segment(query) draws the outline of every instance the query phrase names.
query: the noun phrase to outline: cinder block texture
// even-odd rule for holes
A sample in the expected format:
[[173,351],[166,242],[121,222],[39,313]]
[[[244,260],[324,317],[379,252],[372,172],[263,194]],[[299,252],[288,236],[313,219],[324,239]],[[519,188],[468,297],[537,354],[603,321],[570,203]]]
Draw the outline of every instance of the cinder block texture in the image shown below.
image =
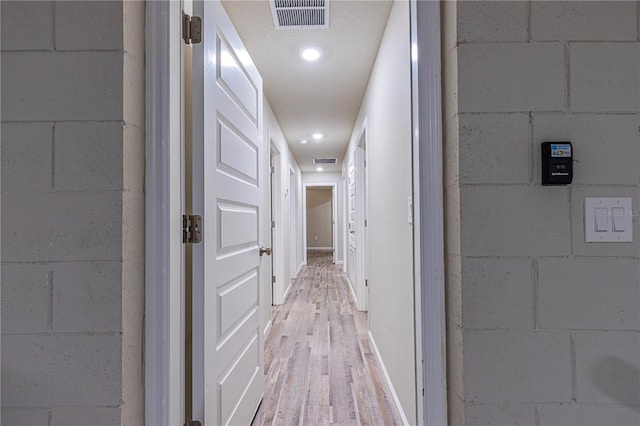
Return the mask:
[[638,217],[633,217],[633,242],[629,243],[585,243],[584,208],[584,199],[587,197],[628,197],[632,198],[632,208],[637,212],[640,208],[640,202],[637,188],[628,186],[572,186],[571,191],[571,217],[573,254],[577,256],[588,256],[611,257],[623,256],[630,257],[637,257],[640,250],[640,230]]
[[457,11],[458,29],[458,41],[463,42],[485,42],[508,41],[527,41],[528,11],[528,3],[520,1],[463,1],[458,3]]
[[570,402],[571,397],[570,337],[567,332],[538,331],[534,332],[514,331],[464,331],[464,342],[465,400],[469,403],[540,402]]
[[534,404],[519,404],[510,403],[506,404],[488,404],[470,405],[466,407],[465,426],[504,426],[506,425],[515,426],[536,425],[535,407]]
[[120,260],[122,251],[122,201],[120,193],[66,193],[44,194],[15,193],[3,195],[2,242],[3,261],[73,261],[96,260]]
[[577,403],[633,404],[640,407],[640,332],[576,332],[574,336],[575,348]]
[[572,111],[581,112],[640,112],[640,43],[580,43],[570,45],[570,68],[571,92],[570,107]]
[[[53,2],[45,1],[0,1],[1,27],[1,48],[3,51],[14,50],[48,50],[53,48]],[[4,65],[2,70],[4,74]]]
[[30,336],[3,336],[2,355],[2,403],[6,406],[23,406],[27,403],[33,406],[65,406],[97,405],[118,406],[120,402],[120,381],[113,378],[119,377],[122,354],[119,335],[70,336],[56,335],[32,335]]
[[569,196],[566,188],[531,187],[527,186],[466,186],[461,189],[461,240],[463,256],[501,256],[566,255],[570,254]]
[[51,423],[49,426],[95,425],[104,426],[112,426],[121,425],[120,418],[120,409],[117,407],[61,407],[52,409]]
[[122,263],[118,262],[106,263],[100,262],[86,263],[56,263],[53,278],[53,313],[52,320],[54,332],[120,332],[122,328],[121,323],[122,287]]
[[57,123],[55,130],[55,189],[60,190],[118,190],[123,188],[123,125],[121,121],[111,123]]
[[530,178],[530,145],[529,118],[528,114],[488,114],[472,115],[462,114],[460,118],[460,179],[462,184],[469,183],[479,184],[488,183],[528,183]]
[[[123,1],[64,1],[56,3],[55,25],[56,31],[56,49],[61,50],[123,50]],[[84,35],[80,38],[78,34]]]
[[532,269],[531,260],[509,259],[464,258],[462,270],[463,324],[465,329],[475,328],[490,329],[531,329],[533,324]]
[[566,86],[564,50],[560,43],[498,43],[496,44],[475,44],[461,45],[458,49],[459,81],[459,112],[492,112],[563,111],[565,107]]
[[618,40],[635,41],[637,36],[636,29],[636,11],[637,3],[633,1],[531,1],[531,32],[533,40],[546,41],[563,40],[561,41],[584,40],[598,41],[603,40]]
[[3,407],[1,415],[2,417],[2,424],[8,426],[49,426],[49,410],[45,409],[11,409]]
[[640,424],[640,411],[637,407],[616,405],[553,404],[542,404],[537,407],[541,426],[555,426],[559,425],[568,426],[630,426]]
[[42,121],[46,120],[59,121],[68,120],[73,121],[94,120],[105,121],[122,119],[123,109],[123,72],[122,53],[112,52],[10,52],[2,54],[2,103],[3,121]]
[[2,334],[33,333],[46,332],[49,328],[51,309],[51,286],[52,274],[49,265],[27,264],[4,264],[1,269],[2,283],[1,314]]
[[591,259],[539,259],[538,308],[537,312],[538,326],[542,328],[622,330],[640,330],[640,281],[638,275],[638,261],[631,259]]
[[540,144],[546,141],[572,141],[574,149],[574,175],[573,184],[585,184],[604,185],[608,184],[625,185],[636,185],[640,180],[640,133],[638,128],[640,120],[637,116],[629,115],[594,114],[577,115],[555,114],[533,114],[534,142],[534,183],[541,183]]
[[46,191],[52,189],[52,155],[53,123],[2,123],[1,128],[2,139],[1,162],[1,179],[3,192],[18,191]]

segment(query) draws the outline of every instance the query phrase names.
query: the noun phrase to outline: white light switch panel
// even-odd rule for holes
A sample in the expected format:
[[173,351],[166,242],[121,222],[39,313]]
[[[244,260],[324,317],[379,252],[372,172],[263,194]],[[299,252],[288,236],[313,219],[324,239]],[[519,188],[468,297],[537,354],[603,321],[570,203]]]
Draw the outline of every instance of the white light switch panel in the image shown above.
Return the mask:
[[633,220],[632,200],[629,196],[624,198],[585,198],[585,242],[632,242],[633,238]]

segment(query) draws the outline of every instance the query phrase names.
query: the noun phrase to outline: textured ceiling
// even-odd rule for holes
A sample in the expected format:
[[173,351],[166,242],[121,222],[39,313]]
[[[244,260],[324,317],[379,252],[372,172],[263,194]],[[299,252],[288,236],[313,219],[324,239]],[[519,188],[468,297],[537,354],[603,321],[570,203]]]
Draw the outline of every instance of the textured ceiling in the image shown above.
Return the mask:
[[[391,1],[354,1],[330,0],[329,28],[306,30],[297,29],[275,30],[269,1],[223,0],[223,4],[263,78],[265,93],[301,169],[306,172],[316,171],[312,161],[312,157],[338,157],[338,165],[324,165],[325,172],[341,172],[341,163],[364,93],[391,7]],[[300,49],[307,46],[316,46],[322,50],[323,56],[313,64],[300,59]],[[310,135],[316,132],[324,134],[323,140],[315,142]],[[308,139],[308,144],[300,145],[299,139]]]

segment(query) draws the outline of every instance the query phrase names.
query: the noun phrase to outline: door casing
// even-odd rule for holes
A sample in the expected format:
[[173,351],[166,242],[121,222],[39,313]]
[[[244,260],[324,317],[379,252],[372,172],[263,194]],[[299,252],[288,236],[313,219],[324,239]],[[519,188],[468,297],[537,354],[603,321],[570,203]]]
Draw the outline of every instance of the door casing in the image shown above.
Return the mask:
[[[181,182],[171,178],[180,175],[180,148],[183,115],[180,106],[180,92],[182,85],[180,71],[182,41],[181,36],[181,3],[169,0],[146,1],[146,191],[145,237],[146,241],[145,278],[145,417],[148,424],[182,424],[184,420],[183,352],[182,285],[181,204]],[[441,34],[439,3],[410,0],[411,21],[412,65],[414,199],[414,254],[416,317],[416,355],[418,360],[416,373],[418,417],[422,424],[447,424],[446,401],[446,379],[443,352],[446,332],[444,320],[444,261],[442,185],[442,152],[440,35]],[[422,394],[423,387],[431,390]]]
[[332,193],[332,217],[333,261],[335,264],[337,257],[337,246],[338,242],[337,229],[337,182],[319,183],[315,182],[313,183],[304,183],[302,193],[303,197],[302,204],[303,212],[302,216],[303,222],[303,230],[302,234],[303,238],[303,244],[304,262],[307,263],[307,253],[308,249],[307,244],[307,189],[317,187],[331,187]]

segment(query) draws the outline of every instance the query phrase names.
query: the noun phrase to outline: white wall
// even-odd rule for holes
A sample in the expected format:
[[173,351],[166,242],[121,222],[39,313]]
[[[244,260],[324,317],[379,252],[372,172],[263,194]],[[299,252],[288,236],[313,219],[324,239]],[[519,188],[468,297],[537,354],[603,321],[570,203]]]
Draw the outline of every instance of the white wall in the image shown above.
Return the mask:
[[[281,192],[280,203],[280,218],[276,218],[277,225],[273,232],[281,242],[280,247],[274,247],[274,252],[276,284],[276,294],[274,298],[274,304],[284,303],[284,297],[292,278],[290,262],[292,250],[295,259],[293,265],[296,270],[300,267],[303,257],[301,242],[292,247],[289,242],[293,219],[290,216],[290,169],[294,170],[296,179],[301,182],[301,173],[295,159],[290,151],[286,140],[278,122],[265,96],[264,105],[265,151],[263,161],[269,165],[269,143],[273,143],[279,153],[280,158],[279,171]],[[302,220],[302,210],[300,207],[298,213],[299,240],[302,240],[301,226]],[[298,183],[299,190],[296,195],[299,201],[297,205],[302,206],[301,183]],[[265,306],[270,306],[270,293],[265,292]],[[269,200],[270,195],[266,184],[265,200]],[[264,176],[265,182],[269,182],[269,176]],[[265,315],[270,316],[270,308]],[[264,225],[270,227],[268,222]],[[267,201],[264,206],[269,206]],[[267,173],[269,168],[265,167]]]
[[343,197],[342,178],[341,173],[324,173],[313,172],[302,174],[303,185],[321,185],[326,184],[335,185],[337,191],[336,198],[336,207],[337,217],[335,218],[336,222],[336,233],[337,235],[335,247],[336,251],[336,263],[342,263],[344,260],[343,231],[343,217],[342,213],[343,205]]
[[329,249],[333,248],[333,216],[332,189],[323,189],[307,188],[306,197],[306,212],[307,210],[306,223],[307,228],[306,232],[307,249]]
[[[469,425],[504,424],[592,424],[627,425],[640,423],[640,236],[638,222],[634,217],[633,243],[584,243],[584,197],[632,197],[634,210],[639,208],[640,156],[640,53],[639,2],[458,2],[444,21],[448,38],[444,76],[458,75],[457,82],[445,82],[449,96],[445,115],[449,124],[445,145],[459,171],[451,170],[447,180],[447,195],[461,202],[447,204],[448,238],[460,255],[447,258],[462,275],[447,277],[447,286],[461,278],[459,298],[449,297],[447,310],[459,312],[448,327],[461,330],[464,352],[451,357],[449,367],[463,373],[463,380],[449,396],[465,411],[454,416]],[[543,187],[540,181],[540,142],[565,139],[574,143],[574,182],[569,186]]]
[[413,254],[412,226],[408,222],[408,197],[412,194],[411,157],[411,129],[409,15],[409,6],[407,1],[396,1],[393,6],[364,98],[345,157],[344,164],[348,164],[358,142],[358,136],[366,118],[368,127],[369,217],[370,258],[369,279],[369,317],[370,329],[407,418],[412,425],[416,422],[415,355],[414,345]]
[[32,2],[1,2],[2,11],[2,424],[21,425],[115,424],[136,425],[144,423],[142,343],[144,303],[144,2],[57,2]]

